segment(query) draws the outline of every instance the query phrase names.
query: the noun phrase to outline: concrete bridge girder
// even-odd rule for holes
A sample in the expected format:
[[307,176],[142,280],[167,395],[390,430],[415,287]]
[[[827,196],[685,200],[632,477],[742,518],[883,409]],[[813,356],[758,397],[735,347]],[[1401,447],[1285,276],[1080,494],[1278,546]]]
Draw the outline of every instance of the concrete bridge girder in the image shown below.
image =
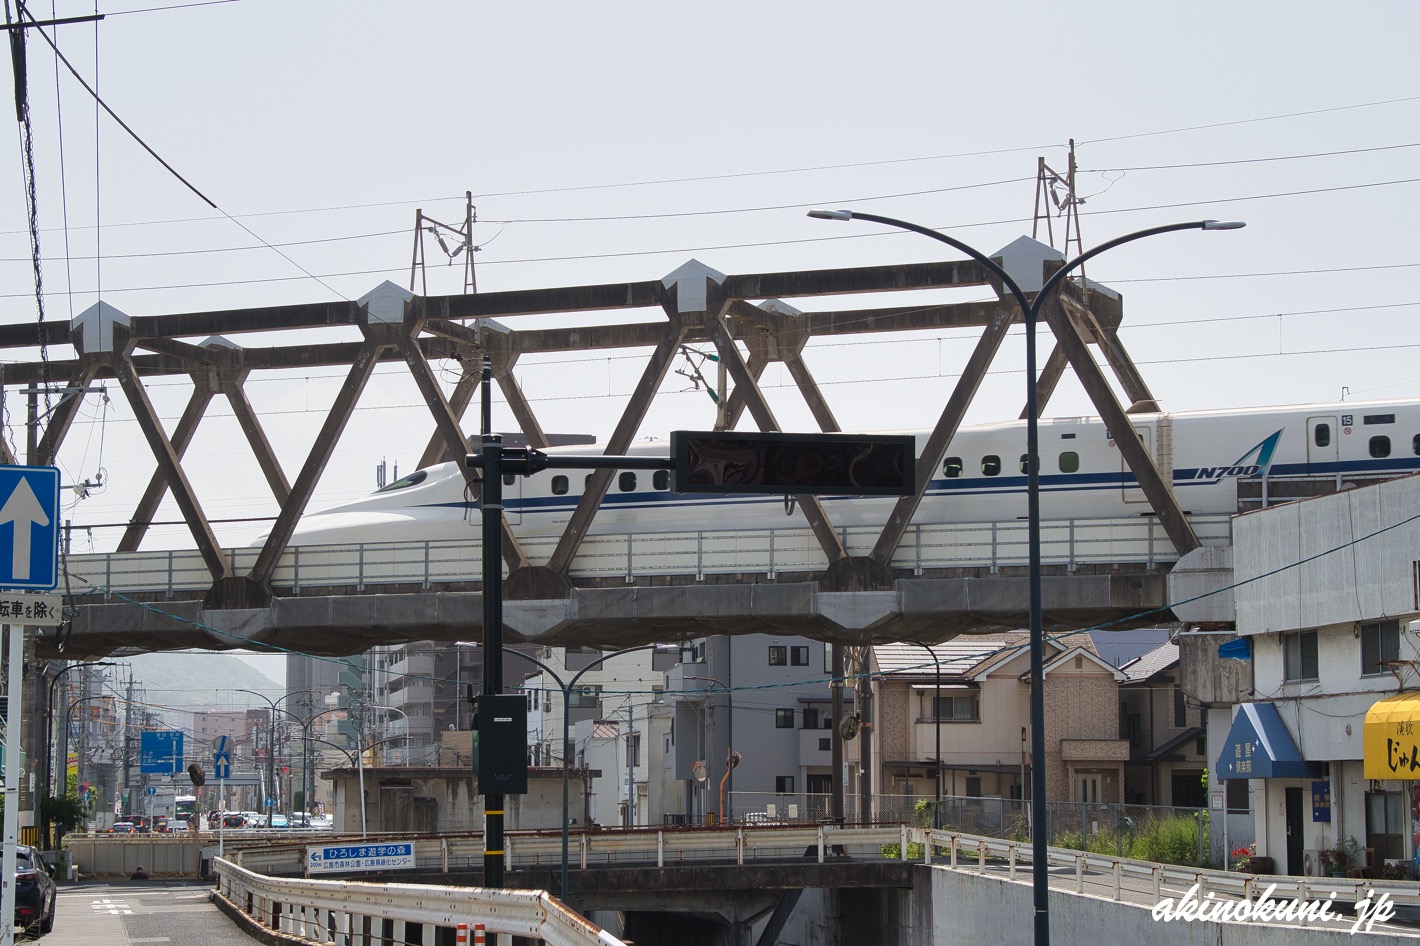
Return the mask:
[[[623,647],[717,634],[783,633],[852,646],[907,639],[938,642],[957,635],[1021,628],[1028,618],[1027,578],[1022,574],[974,577],[902,579],[888,591],[823,592],[814,581],[574,589],[565,599],[505,601],[504,628],[507,641],[562,646]],[[377,643],[467,640],[481,632],[482,596],[476,591],[430,591],[400,594],[330,595],[276,598],[266,607],[241,610],[206,609],[197,601],[165,602],[160,610],[138,603],[113,602],[80,606],[62,656],[69,659],[95,659],[128,650],[271,648],[328,657],[360,653]],[[1117,621],[1120,628],[1160,621],[1167,599],[1166,576],[1161,573],[1046,575],[1042,584],[1048,629],[1070,629]],[[41,641],[41,656],[61,657],[47,637]]]

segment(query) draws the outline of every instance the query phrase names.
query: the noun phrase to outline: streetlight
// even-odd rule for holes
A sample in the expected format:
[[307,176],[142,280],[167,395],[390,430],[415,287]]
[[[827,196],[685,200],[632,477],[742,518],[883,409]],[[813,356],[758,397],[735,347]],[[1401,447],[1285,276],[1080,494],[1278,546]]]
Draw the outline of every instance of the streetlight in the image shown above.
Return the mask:
[[[271,710],[268,738],[268,775],[267,790],[275,792],[275,745],[276,713],[281,712],[300,721],[299,717],[288,711],[279,709],[279,704],[297,695],[312,693],[312,689],[294,691],[274,700],[255,690],[238,688],[232,691],[246,693],[259,697],[267,703]],[[266,806],[267,816],[266,828],[271,828],[276,798],[274,794],[270,797],[274,804]]]
[[860,219],[915,232],[946,244],[972,257],[996,275],[1010,292],[1021,311],[1025,330],[1026,352],[1026,380],[1029,613],[1030,672],[1032,681],[1030,709],[1032,737],[1031,809],[1033,822],[1032,859],[1035,916],[1034,930],[1036,946],[1049,946],[1046,785],[1044,708],[1043,613],[1040,550],[1040,507],[1037,387],[1035,328],[1041,308],[1070,272],[1088,260],[1116,246],[1155,235],[1190,229],[1227,230],[1243,228],[1245,222],[1208,220],[1164,225],[1136,231],[1110,240],[1066,262],[1046,279],[1032,301],[1001,265],[974,247],[927,227],[894,218],[848,210],[810,210],[809,217],[844,221]]
[[584,674],[615,657],[634,652],[654,649],[669,645],[650,644],[623,649],[602,656],[593,660],[575,674],[570,681],[564,682],[556,670],[534,657],[520,651],[508,650],[503,654],[519,656],[533,663],[550,675],[560,689],[563,696],[562,747],[562,806],[560,899],[566,901],[569,890],[569,815],[570,752],[568,747],[570,719],[570,695],[577,682]]
[[933,828],[940,828],[940,807],[942,798],[941,718],[940,714],[941,684],[941,665],[940,660],[934,649],[925,643],[914,641],[907,641],[928,651],[935,665],[934,696],[932,718],[934,724],[935,742],[935,799],[933,819]]
[[[82,667],[111,667],[119,665],[113,662],[96,662],[94,663],[71,663],[58,671],[48,685],[45,710],[45,753],[46,765],[43,772],[43,787],[40,799],[40,823],[42,844],[48,848],[50,833],[50,824],[46,804],[52,793],[55,764],[54,757],[53,709],[54,691],[61,678],[71,670]],[[65,782],[67,790],[67,745],[68,727],[66,714],[64,729],[64,750],[65,758],[62,770],[65,774]]]
[[[732,770],[739,764],[740,759],[733,749],[733,706],[731,705],[727,714],[728,719],[726,735],[726,770],[720,784],[719,801],[717,812],[716,824],[723,826],[725,817],[724,812],[725,805],[724,790]],[[728,694],[733,694],[731,688],[719,679],[707,676],[683,675],[681,680],[694,680],[711,683],[720,687]],[[707,762],[715,738],[714,715],[714,707],[707,698],[706,703],[710,724],[710,745],[706,747],[705,755]],[[706,799],[702,796],[702,813],[706,806]],[[732,700],[732,696],[727,696],[727,700]]]

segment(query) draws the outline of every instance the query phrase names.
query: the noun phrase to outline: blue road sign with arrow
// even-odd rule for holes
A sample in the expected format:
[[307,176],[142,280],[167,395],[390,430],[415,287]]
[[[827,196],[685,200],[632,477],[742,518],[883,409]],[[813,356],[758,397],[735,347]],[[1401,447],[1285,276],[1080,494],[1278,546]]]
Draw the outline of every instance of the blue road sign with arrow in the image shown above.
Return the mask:
[[183,733],[179,731],[145,731],[140,733],[140,772],[146,774],[174,774],[182,771],[184,744]]
[[54,589],[58,583],[59,503],[59,470],[53,467],[0,465],[0,588]]

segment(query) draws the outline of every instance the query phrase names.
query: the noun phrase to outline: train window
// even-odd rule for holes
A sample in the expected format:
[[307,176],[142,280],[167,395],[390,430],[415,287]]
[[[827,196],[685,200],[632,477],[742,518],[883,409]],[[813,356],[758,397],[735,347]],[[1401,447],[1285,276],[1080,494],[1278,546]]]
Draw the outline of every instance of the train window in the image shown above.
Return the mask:
[[588,473],[584,478],[584,490],[589,487],[592,478],[594,474]]
[[1323,423],[1318,423],[1314,430],[1314,442],[1317,447],[1328,447],[1331,443],[1331,429],[1329,424]]
[[551,491],[553,495],[564,495],[568,492],[569,486],[568,476],[559,474],[552,477],[551,484]]
[[1024,453],[1020,455],[1019,462],[1020,473],[1028,475],[1029,471],[1028,465],[1029,455],[1030,454]]
[[379,492],[387,492],[394,491],[413,486],[423,482],[427,477],[427,471],[420,470],[405,477],[401,478],[390,484],[376,491]]
[[1420,435],[1415,435],[1412,440],[1412,450],[1415,455],[1420,456]]
[[1395,423],[1395,414],[1379,414],[1377,415],[1363,415],[1363,424],[1368,425],[1391,424]]
[[618,489],[622,492],[630,492],[636,490],[637,480],[636,473],[629,471],[624,471],[619,474],[618,481]]
[[1071,451],[1065,451],[1060,454],[1058,463],[1060,471],[1064,473],[1073,473],[1078,472],[1080,466],[1078,453]]
[[511,487],[517,483],[517,474],[504,474],[502,477],[503,485]]
[[653,487],[655,490],[662,491],[669,489],[669,477],[670,475],[668,470],[658,470],[653,472]]
[[1369,453],[1372,458],[1381,458],[1388,457],[1391,452],[1390,438],[1387,436],[1376,436],[1369,439]]
[[946,478],[957,478],[961,476],[963,472],[963,460],[959,457],[949,456],[944,460],[943,467],[943,473]]
[[984,476],[995,476],[999,474],[1001,470],[1001,461],[999,456],[995,455],[989,455],[982,458],[981,471]]

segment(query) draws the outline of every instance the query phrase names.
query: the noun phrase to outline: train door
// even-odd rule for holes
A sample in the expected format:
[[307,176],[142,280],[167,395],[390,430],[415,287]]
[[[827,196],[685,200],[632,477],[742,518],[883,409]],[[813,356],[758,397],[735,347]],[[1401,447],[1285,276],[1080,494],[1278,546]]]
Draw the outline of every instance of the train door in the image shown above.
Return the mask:
[[[1143,503],[1148,502],[1143,492],[1137,485],[1137,480],[1122,452],[1120,456],[1120,467],[1124,486],[1122,490],[1123,501],[1129,503]],[[1134,431],[1145,450],[1151,458],[1155,456],[1153,446],[1153,437],[1151,428],[1145,427],[1135,427]]]
[[1315,474],[1339,471],[1337,464],[1339,460],[1339,432],[1336,415],[1309,417],[1307,421],[1307,455],[1308,473]]

